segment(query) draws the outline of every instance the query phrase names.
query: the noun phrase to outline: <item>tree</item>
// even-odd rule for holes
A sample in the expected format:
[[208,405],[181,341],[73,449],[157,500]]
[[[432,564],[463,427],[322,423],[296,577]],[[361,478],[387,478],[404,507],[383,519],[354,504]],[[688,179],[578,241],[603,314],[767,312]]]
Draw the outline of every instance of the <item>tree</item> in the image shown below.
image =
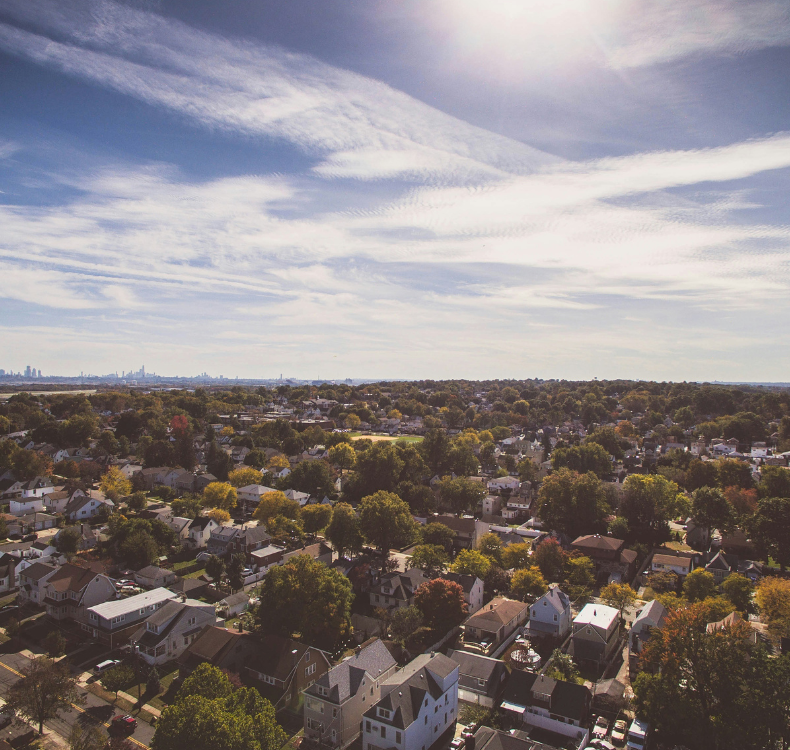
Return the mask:
[[425,575],[429,577],[434,577],[439,575],[445,571],[449,563],[449,558],[443,547],[436,545],[418,545],[412,551],[410,559],[408,561],[408,567],[422,570]]
[[536,563],[532,555],[532,548],[530,542],[524,542],[507,545],[502,551],[502,566],[507,569],[521,569],[530,567]]
[[683,584],[683,592],[686,597],[691,603],[701,601],[713,595],[716,587],[714,576],[703,568],[699,568],[690,572],[686,577]]
[[609,510],[605,493],[597,476],[592,471],[581,475],[568,469],[560,469],[544,479],[538,494],[538,514],[550,529],[561,531],[573,538],[590,533],[599,533],[605,530],[605,517]]
[[416,606],[412,606],[396,608],[391,615],[389,628],[391,636],[395,642],[403,646],[406,642],[423,624],[423,617],[421,611]]
[[79,690],[76,681],[71,675],[70,670],[65,663],[53,661],[44,657],[40,657],[21,669],[22,678],[10,687],[6,695],[7,706],[37,724],[39,733],[43,734],[43,725],[45,721],[60,717],[60,711],[70,711],[72,704],[82,705],[85,701]]
[[790,700],[787,659],[770,659],[762,646],[756,646],[749,640],[750,626],[742,621],[712,632],[707,632],[709,612],[702,603],[670,610],[662,628],[654,630],[641,655],[640,664],[644,669],[633,682],[636,711],[653,726],[656,744],[669,747],[681,745],[706,750],[733,748],[753,750],[780,746],[779,738],[786,735],[786,708]]
[[231,516],[227,511],[221,508],[214,508],[209,511],[207,515],[220,525],[222,525],[230,521]]
[[473,511],[486,495],[486,489],[482,483],[473,481],[465,477],[459,477],[455,478],[445,477],[436,484],[441,500],[442,505],[455,513],[461,513],[472,510]]
[[333,509],[332,519],[326,530],[326,537],[340,557],[344,556],[347,551],[353,553],[360,550],[362,546],[362,538],[359,521],[353,508],[348,503],[337,503]]
[[590,595],[595,584],[594,565],[592,561],[588,557],[582,556],[571,557],[567,559],[565,563],[566,572],[565,583],[565,587],[569,596],[573,600],[581,599]]
[[146,694],[150,696],[157,695],[161,692],[161,681],[156,667],[152,667],[148,675],[146,682]]
[[451,570],[456,573],[464,575],[472,575],[483,580],[491,568],[492,561],[477,550],[469,550],[463,549],[458,554],[454,562],[451,566]]
[[694,459],[690,462],[686,472],[685,485],[688,490],[692,491],[704,486],[713,487],[718,485],[718,475],[715,462],[711,461],[703,461],[699,459]]
[[752,596],[754,592],[754,587],[749,579],[742,575],[737,573],[730,573],[721,584],[721,591],[739,612],[748,613],[752,608]]
[[548,585],[539,568],[534,567],[524,568],[515,571],[511,580],[511,592],[514,597],[522,601],[531,603],[545,594],[548,589]]
[[220,582],[225,572],[225,565],[221,558],[220,558],[215,555],[211,555],[206,563],[206,574],[214,581]]
[[547,675],[555,679],[562,680],[568,682],[575,682],[579,681],[580,675],[578,669],[573,661],[573,658],[568,654],[564,653],[561,649],[557,648],[552,652],[550,669],[547,671]]
[[280,454],[276,454],[271,457],[266,464],[267,469],[271,474],[277,473],[287,468],[290,469],[290,462],[287,456]]
[[353,595],[350,581],[340,572],[312,559],[309,555],[297,555],[282,565],[271,569],[264,579],[260,595],[261,603],[257,613],[263,630],[288,636],[299,631],[307,642],[326,647],[334,646],[339,639],[348,632]]
[[565,468],[583,474],[591,472],[601,479],[612,473],[612,462],[606,449],[598,443],[590,443],[568,448],[557,448],[552,455],[552,467],[556,470]]
[[263,480],[263,476],[262,472],[255,469],[252,467],[246,466],[229,472],[228,477],[228,481],[233,487],[238,488],[250,485],[256,485],[261,484]]
[[756,589],[755,598],[761,614],[768,624],[769,630],[775,637],[783,636],[790,637],[790,579],[774,577],[765,577],[759,583]]
[[143,527],[130,532],[120,544],[119,549],[121,557],[128,562],[130,566],[137,569],[153,563],[159,557],[160,547],[150,533],[149,534]]
[[443,524],[436,522],[430,522],[420,528],[420,536],[423,544],[439,545],[443,547],[448,554],[452,551],[455,538],[456,538],[456,532]]
[[264,493],[261,497],[252,517],[266,525],[273,518],[277,516],[283,516],[289,518],[296,519],[300,518],[301,512],[301,508],[298,501],[290,499],[282,491],[277,490]]
[[759,496],[764,498],[777,497],[786,498],[790,497],[790,472],[785,467],[777,466],[763,466],[761,470],[761,478],[758,487]]
[[329,466],[324,460],[313,460],[311,461],[302,461],[295,466],[291,472],[283,481],[281,485],[284,488],[290,488],[307,493],[314,498],[321,498],[334,495],[334,483]]
[[132,483],[116,466],[112,466],[101,478],[100,489],[107,497],[116,502],[120,497],[124,497],[128,495],[132,492]]
[[518,463],[516,469],[521,482],[534,482],[537,480],[539,473],[539,468],[537,464],[529,458],[525,458]]
[[724,489],[724,496],[731,505],[735,518],[741,521],[751,515],[757,510],[758,502],[758,494],[756,489],[744,489],[736,487],[729,487]]
[[170,504],[174,516],[188,518],[195,518],[200,515],[203,505],[203,501],[201,497],[190,494],[186,494],[180,498],[174,498]]
[[126,504],[129,509],[133,511],[138,512],[146,507],[147,503],[147,499],[145,493],[141,491],[138,491],[126,497]]
[[304,531],[300,519],[292,519],[282,515],[278,515],[273,518],[269,519],[266,525],[267,530],[276,544],[287,546],[290,544],[302,544],[304,540]]
[[59,657],[65,653],[66,640],[59,630],[53,628],[47,635],[44,640],[43,644],[49,656],[53,658]]
[[343,471],[354,467],[356,460],[356,452],[351,444],[347,443],[339,443],[328,450],[328,456],[330,463],[340,468],[341,476],[343,476]]
[[365,537],[387,557],[393,545],[401,546],[411,541],[416,534],[417,529],[408,506],[400,497],[390,492],[380,491],[362,499],[360,506],[360,528]]
[[104,750],[107,738],[98,726],[76,722],[72,727],[68,738],[69,750]]
[[204,504],[210,507],[217,507],[229,510],[237,506],[237,494],[236,489],[230,483],[222,482],[211,482],[204,489],[203,494]]
[[135,671],[130,667],[123,664],[119,664],[103,674],[101,678],[101,683],[105,690],[115,693],[117,699],[119,691],[133,684],[135,679]]
[[747,524],[754,540],[765,554],[770,554],[784,571],[790,562],[790,499],[784,498],[766,498],[759,501],[757,511]]
[[609,523],[608,530],[612,537],[618,539],[627,539],[630,534],[630,528],[627,519],[621,516],[616,517]]
[[703,487],[694,491],[692,495],[692,506],[691,517],[697,525],[706,529],[708,541],[710,538],[710,533],[714,528],[724,532],[731,530],[734,522],[732,508],[720,490],[707,487]]
[[676,515],[679,506],[678,501],[679,488],[676,484],[659,475],[629,475],[624,484],[624,492],[619,511],[620,515],[625,517],[634,536],[641,541],[650,544],[656,544],[668,538],[668,521]]
[[328,526],[332,518],[332,506],[327,504],[315,504],[306,506],[301,509],[301,519],[306,533],[315,534]]
[[611,583],[601,589],[600,594],[600,598],[608,605],[617,608],[620,612],[620,616],[622,619],[625,609],[633,605],[637,597],[637,593],[630,585],[622,583]]
[[541,542],[534,550],[534,561],[541,571],[546,580],[550,582],[556,582],[560,581],[562,577],[565,559],[565,554],[557,541],[551,537]]
[[82,534],[79,528],[75,527],[67,527],[58,532],[55,541],[55,545],[58,551],[63,554],[70,560],[79,550],[82,543]]
[[348,414],[345,418],[345,423],[348,428],[353,431],[357,429],[361,423],[361,419],[355,414]]
[[464,598],[463,588],[458,583],[439,578],[422,584],[415,593],[415,605],[421,612],[427,625],[437,631],[446,632],[462,622],[467,613],[467,608]]
[[486,533],[479,539],[477,549],[485,556],[498,565],[502,565],[502,560],[503,546],[500,537],[494,533]]
[[244,582],[244,577],[243,572],[246,567],[246,559],[244,553],[239,553],[233,555],[228,563],[226,568],[228,581],[231,587],[234,592],[243,588]]
[[5,627],[5,631],[7,636],[12,639],[16,637],[19,633],[20,629],[20,623],[17,618],[11,617],[6,623]]
[[198,696],[210,700],[223,699],[231,696],[233,688],[227,676],[217,667],[207,662],[203,662],[197,666],[189,676],[185,678],[176,696],[176,703],[183,701],[187,698]]

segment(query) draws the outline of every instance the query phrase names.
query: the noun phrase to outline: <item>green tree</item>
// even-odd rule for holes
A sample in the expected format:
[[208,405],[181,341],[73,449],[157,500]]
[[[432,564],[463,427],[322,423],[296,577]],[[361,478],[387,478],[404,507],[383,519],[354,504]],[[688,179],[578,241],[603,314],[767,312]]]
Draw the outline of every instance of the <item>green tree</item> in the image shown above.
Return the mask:
[[206,563],[206,573],[212,580],[217,582],[221,581],[225,571],[225,565],[222,559],[215,555],[211,555]]
[[570,655],[563,652],[558,648],[552,651],[550,668],[547,670],[547,674],[554,679],[562,680],[568,682],[578,682],[580,678],[579,672]]
[[341,478],[344,471],[354,467],[356,460],[356,452],[351,444],[347,443],[340,443],[329,449],[328,455],[330,463],[340,468]]
[[754,587],[749,579],[742,575],[737,573],[730,573],[721,584],[721,591],[739,612],[748,613],[752,608],[752,596],[754,592]]
[[608,605],[618,609],[620,612],[620,617],[623,617],[624,610],[636,603],[637,593],[630,585],[622,583],[611,583],[601,589],[600,594],[600,598]]
[[462,622],[467,612],[463,589],[458,583],[439,578],[422,584],[415,593],[415,605],[420,611],[429,627],[442,632],[446,632]]
[[565,563],[566,576],[565,579],[565,588],[569,596],[573,600],[589,597],[595,584],[594,565],[591,559],[584,556],[568,557]]
[[548,589],[548,585],[539,568],[534,567],[524,568],[515,571],[511,580],[511,592],[514,597],[525,602],[531,603],[545,594]]
[[117,699],[119,691],[135,683],[135,671],[130,667],[123,664],[119,664],[106,672],[102,675],[101,680],[102,687],[109,692],[115,693]]
[[609,510],[606,495],[597,476],[591,472],[580,474],[567,469],[560,469],[544,479],[538,494],[538,514],[550,529],[561,531],[574,538],[584,534],[601,532],[605,530],[605,517]]
[[494,533],[486,533],[478,541],[477,549],[485,556],[491,560],[496,564],[501,566],[502,562],[502,557],[503,547],[502,542],[498,535]]
[[244,582],[243,570],[246,568],[246,556],[242,553],[232,555],[227,565],[226,572],[231,589],[235,592],[243,588]]
[[531,544],[528,542],[524,542],[507,545],[502,551],[502,566],[506,569],[521,569],[530,567],[535,564],[532,554]]
[[633,534],[641,541],[651,544],[656,544],[668,538],[668,521],[676,515],[679,505],[678,499],[679,489],[677,485],[658,475],[631,475],[625,480],[623,497],[619,510],[620,515],[625,517]]
[[452,551],[455,538],[456,538],[456,532],[443,524],[436,522],[430,522],[421,527],[420,532],[420,536],[423,544],[439,545],[443,547],[448,554]]
[[464,549],[459,552],[451,566],[451,570],[456,573],[464,575],[472,575],[484,580],[491,567],[492,563],[491,559],[487,557],[477,550],[470,550]]
[[516,469],[521,482],[535,482],[539,475],[539,466],[529,458],[525,458],[517,464]]
[[78,527],[67,527],[58,532],[55,541],[55,545],[58,551],[70,560],[80,549],[82,542],[82,534]]
[[403,546],[414,538],[417,532],[416,522],[412,518],[408,505],[399,497],[391,492],[380,491],[362,499],[360,506],[360,529],[369,542],[375,546],[388,558],[392,545]]
[[697,525],[707,530],[707,537],[709,541],[711,530],[717,529],[723,532],[729,532],[734,526],[734,517],[732,507],[725,497],[721,490],[707,487],[703,487],[694,491],[692,495],[692,502],[691,517]]
[[685,485],[688,490],[692,491],[704,486],[715,487],[718,483],[718,474],[715,461],[703,461],[699,459],[693,459],[686,470]]
[[138,512],[144,509],[147,504],[147,499],[145,493],[141,491],[137,491],[126,497],[126,504],[130,511]]
[[392,613],[389,627],[390,633],[394,641],[402,646],[406,643],[423,624],[423,617],[421,612],[416,606],[412,606],[396,608]]
[[307,642],[326,647],[332,646],[348,632],[353,595],[350,581],[338,571],[312,559],[309,555],[297,555],[287,561],[284,565],[273,568],[264,579],[260,595],[261,603],[258,611],[259,621],[264,631],[275,632],[288,636],[295,632],[300,632]]
[[686,597],[691,603],[701,601],[713,595],[716,587],[715,580],[712,574],[702,568],[699,568],[690,572],[686,577],[683,584],[683,592]]
[[284,489],[288,488],[307,493],[312,497],[319,498],[334,496],[334,484],[329,465],[324,460],[313,460],[311,461],[302,461],[296,465],[288,476],[283,480],[281,485]]
[[311,534],[315,534],[328,526],[332,518],[332,506],[324,504],[315,504],[305,506],[301,511],[301,517],[305,532]]
[[46,636],[43,643],[48,655],[53,658],[59,657],[65,653],[66,640],[59,630],[53,629]]
[[486,495],[485,486],[480,482],[476,482],[464,477],[451,478],[446,476],[436,484],[441,500],[442,505],[455,513],[462,513],[468,511],[473,511]]
[[174,499],[170,504],[174,516],[188,518],[195,518],[200,515],[203,505],[203,499],[197,495],[187,494],[179,498]]
[[69,750],[104,750],[106,742],[106,736],[98,726],[76,722],[71,728],[68,739]]
[[233,691],[233,686],[225,673],[215,666],[207,662],[203,662],[197,666],[189,676],[183,682],[176,696],[176,702],[179,703],[190,697],[198,696],[210,700],[229,698]]
[[750,489],[753,485],[753,481],[751,471],[749,464],[736,460],[728,459],[722,459],[716,462],[717,468],[718,487],[724,488],[735,486],[745,489]]
[[360,550],[362,546],[362,536],[359,521],[353,507],[346,503],[337,503],[333,509],[332,519],[326,530],[326,537],[340,557],[344,556],[346,552],[354,553]]
[[766,498],[759,501],[757,511],[747,523],[747,527],[753,538],[764,554],[770,554],[784,571],[790,562],[790,499],[784,498]]
[[408,561],[408,567],[422,570],[425,575],[429,577],[434,577],[444,572],[449,564],[449,558],[443,547],[436,545],[418,545],[412,551],[410,559]]
[[557,582],[561,580],[566,556],[559,544],[554,538],[548,538],[543,541],[535,548],[533,556],[535,564],[537,565],[546,579],[550,582]]
[[591,443],[567,448],[557,448],[552,455],[552,467],[556,470],[565,468],[583,474],[590,472],[601,478],[611,474],[613,466],[607,451],[602,445],[596,443]]
[[43,725],[45,721],[60,717],[61,711],[70,711],[73,704],[82,705],[85,701],[69,668],[64,662],[56,662],[40,656],[21,669],[22,678],[11,686],[6,694],[6,701],[9,708],[38,725],[39,734],[43,734]]
[[758,490],[760,497],[767,498],[773,497],[790,498],[790,472],[785,467],[777,466],[764,466],[761,470],[761,478],[758,486]]

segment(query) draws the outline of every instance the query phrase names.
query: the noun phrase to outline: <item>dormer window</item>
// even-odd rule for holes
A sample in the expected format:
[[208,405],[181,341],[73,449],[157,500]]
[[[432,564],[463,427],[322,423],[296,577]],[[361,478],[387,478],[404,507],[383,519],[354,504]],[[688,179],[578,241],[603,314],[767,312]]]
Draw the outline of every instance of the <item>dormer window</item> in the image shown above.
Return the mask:
[[384,719],[390,720],[392,713],[390,710],[383,708],[379,707],[378,710],[378,716]]
[[318,685],[317,690],[318,694],[322,696],[328,696],[328,689],[324,687]]

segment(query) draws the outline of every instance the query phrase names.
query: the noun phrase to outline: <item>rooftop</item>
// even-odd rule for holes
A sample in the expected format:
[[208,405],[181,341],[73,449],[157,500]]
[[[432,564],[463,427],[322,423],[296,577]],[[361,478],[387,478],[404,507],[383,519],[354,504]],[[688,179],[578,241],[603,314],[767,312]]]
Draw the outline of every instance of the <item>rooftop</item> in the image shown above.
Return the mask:
[[139,594],[123,599],[105,602],[90,608],[88,611],[96,614],[104,619],[108,619],[153,605],[157,605],[163,602],[171,600],[177,597],[175,593],[164,588],[157,588],[150,591]]
[[619,610],[615,608],[600,604],[588,603],[584,607],[574,620],[574,624],[579,625],[590,625],[604,629],[608,629],[613,621],[619,618]]

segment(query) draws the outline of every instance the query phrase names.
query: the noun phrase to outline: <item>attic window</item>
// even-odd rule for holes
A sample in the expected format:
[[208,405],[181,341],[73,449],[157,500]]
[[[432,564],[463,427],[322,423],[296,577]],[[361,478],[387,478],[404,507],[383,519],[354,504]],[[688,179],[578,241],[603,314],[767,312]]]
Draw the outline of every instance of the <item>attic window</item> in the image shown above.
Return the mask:
[[392,714],[393,713],[389,710],[384,708],[379,707],[378,710],[378,716],[385,719],[390,719]]

